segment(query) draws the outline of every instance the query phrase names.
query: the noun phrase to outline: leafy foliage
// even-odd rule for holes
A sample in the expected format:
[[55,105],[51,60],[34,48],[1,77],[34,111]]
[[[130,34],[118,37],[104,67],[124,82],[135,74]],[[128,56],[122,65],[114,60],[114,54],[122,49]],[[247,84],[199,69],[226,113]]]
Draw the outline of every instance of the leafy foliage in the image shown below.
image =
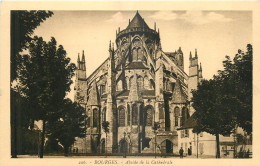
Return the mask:
[[75,138],[77,137],[81,138],[85,136],[86,132],[85,123],[86,118],[85,109],[77,103],[73,102],[69,99],[64,99],[64,100],[57,113],[56,111],[57,117],[61,117],[60,118],[54,121],[49,121],[47,125],[47,130],[49,134],[49,137],[55,138],[63,145],[65,154],[66,156],[68,152],[68,148],[75,142]]
[[218,75],[214,76],[213,79],[208,80],[204,80],[199,84],[197,89],[192,92],[193,96],[192,101],[192,105],[195,109],[194,117],[197,122],[197,126],[193,128],[193,132],[207,132],[211,134],[216,135],[217,139],[217,145],[219,145],[219,134],[224,135],[228,135],[238,126],[242,127],[249,135],[252,131],[252,45],[248,44],[247,47],[247,51],[245,54],[240,50],[238,50],[238,54],[234,57],[233,62],[231,61],[229,56],[226,56],[226,60],[223,62],[224,70],[218,71]]
[[74,76],[74,72],[76,68],[75,64],[70,63],[70,58],[66,58],[66,52],[61,45],[57,46],[56,40],[52,37],[50,41],[46,42],[40,37],[35,36],[30,42],[29,47],[29,55],[25,55],[21,56],[21,62],[18,66],[18,85],[21,93],[29,102],[29,108],[33,120],[43,120],[43,129],[41,137],[40,154],[40,158],[44,157],[43,156],[43,150],[45,135],[45,128],[46,122],[54,121],[59,118],[59,114],[56,113],[59,109],[63,102],[66,92],[70,91],[70,86],[72,83],[72,77]]
[[17,76],[17,66],[21,61],[21,56],[19,53],[24,49],[28,48],[29,44],[32,40],[31,36],[36,28],[42,22],[53,15],[53,12],[49,11],[41,11],[37,10],[39,11],[11,11],[11,81],[13,81]]
[[102,121],[102,127],[104,132],[107,133],[109,132],[109,122],[108,121],[104,121],[103,123]]
[[160,127],[160,123],[158,122],[154,122],[154,126],[151,128],[155,131],[154,132],[158,130]]
[[[221,80],[224,85],[225,85],[223,91],[223,95],[228,96],[223,102],[228,103],[227,107],[235,112],[234,113],[233,118],[236,124],[241,127],[249,134],[252,132],[252,65],[253,49],[251,44],[247,44],[247,52],[245,53],[239,49],[233,60],[233,63],[230,59],[230,57],[226,56],[226,60],[223,62],[224,70],[219,72],[219,75],[214,77],[216,78],[214,79]],[[233,104],[228,100],[232,99]]]
[[39,119],[46,120],[52,120],[56,118],[54,112],[58,109],[64,98],[66,94],[66,92],[70,91],[70,86],[72,82],[71,78],[74,76],[75,64],[70,63],[70,58],[66,58],[66,52],[61,45],[57,47],[56,40],[52,37],[50,42],[46,42],[40,37],[35,36],[32,40],[29,46],[29,55],[22,56],[22,61],[19,65],[19,75],[18,75],[21,91],[30,103],[30,109],[35,111],[32,112],[34,119],[39,120]]

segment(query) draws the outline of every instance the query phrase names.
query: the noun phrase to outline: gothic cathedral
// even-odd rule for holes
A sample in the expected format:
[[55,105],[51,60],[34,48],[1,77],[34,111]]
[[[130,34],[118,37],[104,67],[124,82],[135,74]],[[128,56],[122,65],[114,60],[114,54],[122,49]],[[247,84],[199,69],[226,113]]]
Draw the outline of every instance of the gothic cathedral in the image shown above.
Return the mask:
[[[122,30],[118,29],[116,36],[116,46],[110,42],[109,47],[108,57],[90,76],[86,77],[85,57],[83,51],[81,59],[78,56],[75,90],[75,101],[79,102],[86,110],[87,116],[86,127],[86,137],[82,139],[78,139],[73,146],[77,148],[80,153],[127,153],[131,154],[150,153],[178,153],[178,141],[177,128],[181,127],[188,118],[194,113],[194,109],[190,106],[191,92],[192,89],[196,89],[199,82],[202,78],[202,70],[198,63],[197,49],[194,58],[190,52],[189,63],[189,76],[184,71],[184,59],[181,47],[176,51],[172,52],[164,52],[161,47],[159,28],[157,31],[155,23],[154,29],[150,29],[138,12],[130,22],[126,29]],[[105,133],[102,127],[102,122],[109,121],[109,132]],[[155,131],[154,124],[159,124],[159,128]]]

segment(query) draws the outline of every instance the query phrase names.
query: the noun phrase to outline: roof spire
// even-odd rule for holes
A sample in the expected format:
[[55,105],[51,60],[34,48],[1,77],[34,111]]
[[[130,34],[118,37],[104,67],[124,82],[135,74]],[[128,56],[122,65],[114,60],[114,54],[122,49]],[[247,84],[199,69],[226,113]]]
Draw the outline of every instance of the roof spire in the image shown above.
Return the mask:
[[199,70],[202,71],[202,66],[200,61],[200,66]]
[[114,51],[114,43],[112,43],[112,51]]
[[84,49],[82,52],[82,62],[85,62]]
[[111,51],[111,41],[110,39],[109,46],[109,51]]
[[197,59],[197,49],[195,49],[195,56]]
[[77,61],[80,62],[80,53],[78,53],[78,57]]
[[192,54],[190,50],[190,59],[192,59]]
[[130,24],[130,18],[129,20],[129,26]]
[[156,21],[154,24],[154,29],[156,32]]

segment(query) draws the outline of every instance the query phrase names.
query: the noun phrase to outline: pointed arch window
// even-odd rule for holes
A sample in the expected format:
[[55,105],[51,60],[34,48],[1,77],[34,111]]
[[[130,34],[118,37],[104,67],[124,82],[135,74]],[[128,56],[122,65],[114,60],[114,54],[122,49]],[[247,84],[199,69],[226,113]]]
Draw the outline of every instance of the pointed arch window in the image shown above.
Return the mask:
[[137,60],[140,61],[144,60],[143,59],[143,52],[140,47],[139,49],[138,47],[137,52],[138,56],[137,54]]
[[175,126],[179,126],[178,120],[180,115],[180,108],[179,107],[175,107],[174,111],[175,121]]
[[96,109],[93,109],[93,127],[97,127],[98,125],[99,114],[98,109],[94,108]]
[[133,51],[133,56],[132,60],[135,61],[139,60],[138,59],[138,55],[137,48],[134,48]]
[[147,106],[145,110],[145,116],[144,114],[145,121],[145,125],[148,126],[152,126],[153,116],[153,107],[151,106]]
[[181,125],[184,125],[184,122],[190,117],[189,114],[188,109],[185,107],[183,107],[182,110],[182,116],[181,121]]
[[134,104],[132,108],[132,125],[137,125],[138,123],[138,109],[136,104]]
[[151,78],[150,80],[150,84],[149,85],[151,90],[153,90],[155,86],[155,84],[153,80]]
[[125,109],[122,105],[120,108],[119,106],[119,127],[124,127],[125,125]]
[[137,80],[138,84],[139,91],[140,90],[142,90],[144,86],[144,80],[142,76],[138,76]]
[[102,119],[104,123],[106,120],[106,107],[105,107],[102,112]]
[[127,105],[127,125],[130,126],[130,117],[131,119],[130,107],[131,106]]

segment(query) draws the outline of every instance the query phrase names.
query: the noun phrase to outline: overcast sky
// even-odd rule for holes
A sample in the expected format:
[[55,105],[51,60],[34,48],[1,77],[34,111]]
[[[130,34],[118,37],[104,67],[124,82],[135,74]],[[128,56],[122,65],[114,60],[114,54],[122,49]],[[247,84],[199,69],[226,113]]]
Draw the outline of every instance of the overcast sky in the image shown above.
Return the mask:
[[[212,78],[213,75],[217,73],[217,70],[222,69],[222,65],[225,55],[234,56],[238,49],[246,50],[246,45],[252,42],[252,13],[248,11],[138,11],[152,30],[155,22],[160,31],[161,42],[163,51],[168,52],[174,51],[181,47],[184,54],[184,64],[186,73],[188,74],[189,56],[191,50],[194,57],[194,49],[197,48],[199,60],[202,64],[203,72],[203,77],[207,79]],[[42,36],[45,41],[49,41],[51,36],[55,37],[58,43],[63,45],[73,63],[76,63],[78,53],[85,51],[87,73],[87,77],[109,56],[108,51],[109,40],[115,42],[116,32],[119,26],[121,30],[126,28],[130,19],[134,17],[136,11],[54,11],[54,15],[45,21],[35,30],[34,35]],[[68,96],[73,99],[73,86],[71,92]]]

